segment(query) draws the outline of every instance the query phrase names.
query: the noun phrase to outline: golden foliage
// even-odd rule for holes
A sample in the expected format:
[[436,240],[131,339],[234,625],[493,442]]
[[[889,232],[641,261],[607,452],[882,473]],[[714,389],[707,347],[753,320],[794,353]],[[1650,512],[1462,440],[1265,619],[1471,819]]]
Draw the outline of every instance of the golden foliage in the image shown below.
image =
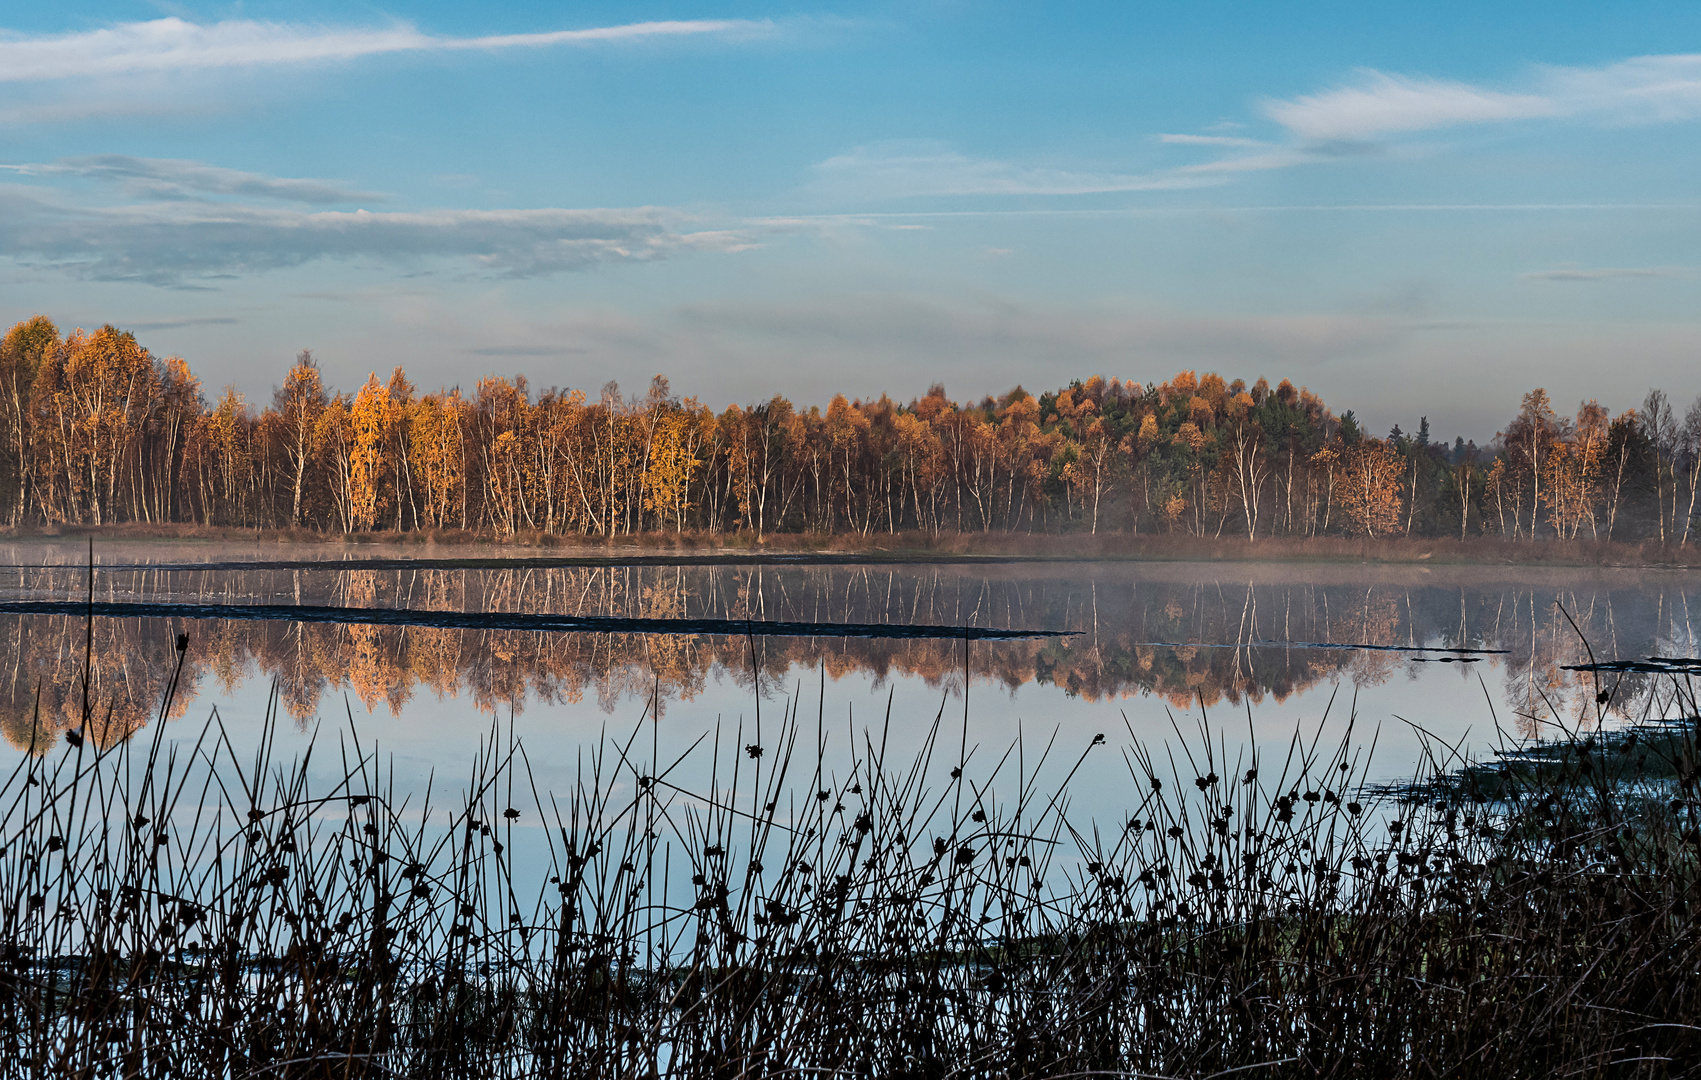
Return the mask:
[[1337,497],[1344,513],[1357,533],[1373,538],[1394,531],[1399,525],[1403,503],[1400,488],[1404,465],[1399,455],[1379,440],[1368,439],[1345,449],[1341,456],[1343,480]]

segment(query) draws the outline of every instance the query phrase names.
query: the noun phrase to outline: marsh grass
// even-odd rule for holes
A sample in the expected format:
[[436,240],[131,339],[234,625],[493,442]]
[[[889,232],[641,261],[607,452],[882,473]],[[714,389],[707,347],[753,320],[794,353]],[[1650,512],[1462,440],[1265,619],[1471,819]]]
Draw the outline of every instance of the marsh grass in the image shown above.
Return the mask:
[[[582,751],[576,784],[557,796],[538,790],[522,745],[493,727],[461,788],[406,798],[352,728],[292,761],[274,760],[276,705],[256,747],[236,747],[214,715],[197,737],[168,739],[166,722],[104,750],[98,709],[85,704],[82,729],[50,754],[25,754],[0,789],[0,1066],[15,1076],[229,1077],[1282,1076],[1683,1076],[1701,1063],[1695,700],[1688,683],[1673,681],[1687,719],[1652,737],[1557,755],[1556,763],[1476,765],[1433,754],[1414,786],[1381,795],[1366,786],[1368,757],[1353,740],[1240,750],[1205,720],[1161,749],[1125,735],[1126,814],[1113,823],[1072,821],[1068,794],[1089,756],[1120,753],[1106,736],[982,750],[943,708],[900,756],[890,716],[838,751],[802,703],[665,752],[653,721]],[[680,779],[707,756],[706,784]]]

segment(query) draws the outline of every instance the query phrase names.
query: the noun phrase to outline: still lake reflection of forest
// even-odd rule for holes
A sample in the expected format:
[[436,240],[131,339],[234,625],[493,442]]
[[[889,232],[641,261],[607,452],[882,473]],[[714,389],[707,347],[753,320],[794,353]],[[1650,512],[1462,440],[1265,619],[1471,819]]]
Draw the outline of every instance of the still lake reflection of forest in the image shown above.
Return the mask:
[[[1178,708],[1287,702],[1346,689],[1410,684],[1413,714],[1440,680],[1459,685],[1463,656],[1308,646],[1315,643],[1506,651],[1469,662],[1470,693],[1483,702],[1478,673],[1503,721],[1529,733],[1555,714],[1570,723],[1593,715],[1593,679],[1563,667],[1589,659],[1561,606],[1584,632],[1599,659],[1694,654],[1701,578],[1681,572],[1327,564],[1048,563],[434,566],[425,562],[372,569],[344,563],[264,568],[192,568],[189,559],[151,566],[132,556],[96,567],[93,589],[99,600],[186,603],[260,603],[767,621],[914,623],[1079,631],[1074,637],[975,643],[968,658],[972,687],[995,687],[1009,700],[1049,689],[1045,720],[1068,723],[1068,710],[1149,702]],[[156,714],[174,665],[177,633],[191,641],[173,715],[257,681],[277,686],[283,709],[304,725],[325,710],[341,716],[345,695],[374,712],[404,715],[420,690],[488,712],[551,706],[640,712],[653,695],[676,708],[718,687],[771,689],[821,677],[955,691],[964,679],[960,640],[840,639],[529,631],[214,620],[99,618],[93,624],[91,692],[110,740],[141,728]],[[87,626],[77,615],[5,615],[0,620],[13,659],[0,690],[0,724],[12,745],[28,748],[37,720],[47,741],[80,722]],[[86,596],[88,576],[68,548],[46,561],[17,548],[0,584],[0,599],[66,599]],[[1632,676],[1614,700],[1617,715],[1632,718],[1659,706],[1655,680]]]

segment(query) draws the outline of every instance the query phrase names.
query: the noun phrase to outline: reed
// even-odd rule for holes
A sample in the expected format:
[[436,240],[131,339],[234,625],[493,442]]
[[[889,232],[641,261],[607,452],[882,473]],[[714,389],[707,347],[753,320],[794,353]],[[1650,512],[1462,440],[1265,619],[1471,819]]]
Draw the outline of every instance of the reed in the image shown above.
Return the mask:
[[[1353,739],[1238,750],[1207,721],[1163,749],[1127,736],[1128,812],[1114,823],[1072,821],[1067,794],[1087,756],[1118,753],[1110,739],[1019,741],[989,756],[941,708],[915,752],[888,752],[891,717],[830,754],[822,720],[788,709],[664,754],[652,722],[583,750],[577,784],[556,796],[537,790],[523,745],[494,726],[455,797],[406,798],[352,728],[293,762],[275,759],[276,705],[256,746],[236,747],[215,714],[195,738],[169,739],[166,723],[107,747],[98,708],[85,707],[83,728],[49,755],[24,754],[0,790],[0,1070],[15,1076],[227,1077],[1260,1076],[1685,1076],[1701,1063],[1696,712],[1692,686],[1673,680],[1684,720],[1653,737],[1572,746],[1532,767],[1513,754],[1482,764],[1429,755],[1415,784],[1391,791],[1367,786],[1368,756]],[[704,788],[679,779],[692,756],[712,758]]]

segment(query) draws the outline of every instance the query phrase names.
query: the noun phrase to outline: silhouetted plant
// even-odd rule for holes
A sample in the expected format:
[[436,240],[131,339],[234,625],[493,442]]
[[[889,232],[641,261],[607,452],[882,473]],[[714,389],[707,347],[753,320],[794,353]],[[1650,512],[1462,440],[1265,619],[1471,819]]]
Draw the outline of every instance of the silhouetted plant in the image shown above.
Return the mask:
[[[663,757],[652,724],[587,751],[577,783],[557,798],[536,791],[523,747],[493,729],[450,810],[404,799],[351,729],[333,783],[273,756],[275,703],[256,749],[238,750],[215,716],[195,739],[168,740],[163,717],[138,739],[108,743],[96,708],[59,752],[24,755],[0,789],[0,1052],[12,1075],[228,1077],[768,1076],[820,1073],[893,1077],[1119,1075],[1682,1076],[1701,1061],[1696,719],[1693,689],[1673,679],[1686,721],[1471,763],[1433,754],[1414,784],[1392,791],[1366,788],[1367,758],[1349,737],[1330,750],[1296,737],[1279,751],[1236,750],[1204,720],[1160,760],[1128,732],[1129,805],[1117,823],[1071,822],[1065,794],[1089,754],[1113,753],[1102,735],[1073,750],[1018,741],[990,760],[939,714],[914,754],[888,755],[886,728],[866,730],[843,759],[829,759],[822,726],[797,715],[707,736],[683,754]],[[706,789],[689,791],[676,778],[689,754],[717,755]],[[547,850],[547,865],[515,863],[519,851]]]

